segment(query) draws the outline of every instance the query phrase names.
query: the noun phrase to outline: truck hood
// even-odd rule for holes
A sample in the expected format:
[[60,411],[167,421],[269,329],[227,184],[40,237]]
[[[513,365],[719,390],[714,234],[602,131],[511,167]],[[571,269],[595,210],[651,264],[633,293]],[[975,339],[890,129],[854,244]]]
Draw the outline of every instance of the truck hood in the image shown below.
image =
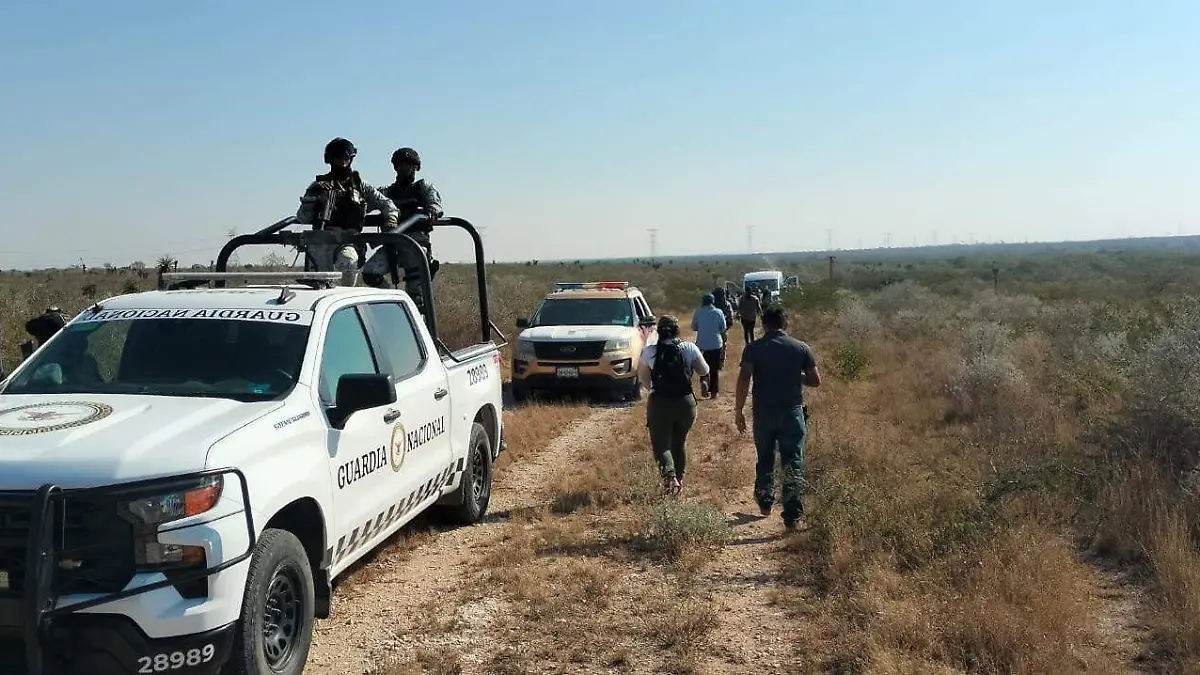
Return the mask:
[[64,488],[87,487],[203,470],[210,446],[225,435],[283,405],[280,401],[245,403],[227,399],[158,396],[69,394],[65,395],[0,395],[0,489],[29,490],[49,482]]
[[521,332],[520,339],[535,341],[574,341],[605,340],[616,339],[630,336],[635,329],[627,326],[567,326],[545,326],[529,328]]

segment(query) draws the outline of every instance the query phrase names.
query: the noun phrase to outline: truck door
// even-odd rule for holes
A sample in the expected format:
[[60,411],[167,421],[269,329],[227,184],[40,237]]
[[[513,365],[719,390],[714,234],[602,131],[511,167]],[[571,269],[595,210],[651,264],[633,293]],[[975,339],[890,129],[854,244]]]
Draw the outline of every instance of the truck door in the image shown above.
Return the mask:
[[[330,519],[334,566],[338,567],[364,550],[363,546],[383,529],[375,525],[376,518],[392,502],[391,479],[387,449],[394,416],[400,408],[398,402],[394,405],[359,411],[349,418],[341,430],[330,425],[328,437],[329,469],[333,485],[334,513]],[[381,373],[380,358],[369,342],[360,313],[361,305],[344,307],[333,311],[325,334],[319,365],[318,394],[322,408],[327,411],[334,406],[338,380],[343,374]]]
[[366,305],[372,339],[384,357],[384,371],[392,376],[402,416],[394,422],[390,450],[391,466],[397,486],[397,493],[407,500],[409,495],[414,495],[411,505],[416,506],[436,494],[439,483],[452,461],[451,429],[452,425],[448,375],[438,355],[432,351],[416,325],[415,314],[405,303],[390,301],[371,301]]

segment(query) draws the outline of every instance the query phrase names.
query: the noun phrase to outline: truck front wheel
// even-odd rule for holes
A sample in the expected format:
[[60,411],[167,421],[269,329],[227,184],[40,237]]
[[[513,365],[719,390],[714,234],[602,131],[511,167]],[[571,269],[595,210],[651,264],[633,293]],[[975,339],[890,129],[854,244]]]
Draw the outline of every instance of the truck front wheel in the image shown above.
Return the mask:
[[250,564],[234,648],[226,671],[238,675],[299,675],[303,672],[311,643],[314,622],[315,590],[309,559],[301,543],[295,535],[285,530],[267,528],[258,539]]

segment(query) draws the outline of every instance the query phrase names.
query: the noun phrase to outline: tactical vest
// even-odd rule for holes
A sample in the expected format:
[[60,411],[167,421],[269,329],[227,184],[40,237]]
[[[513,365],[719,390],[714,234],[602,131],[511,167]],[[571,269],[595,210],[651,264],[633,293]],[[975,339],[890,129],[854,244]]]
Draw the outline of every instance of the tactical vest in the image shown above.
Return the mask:
[[338,180],[332,173],[321,175],[316,177],[317,182],[322,186],[332,187],[334,203],[332,215],[325,227],[348,229],[358,231],[362,231],[365,221],[365,217],[368,209],[363,192],[361,177],[357,171],[352,171],[348,179]]
[[[399,212],[398,220],[402,221],[418,212],[418,209],[424,206],[424,179],[418,179],[407,185],[400,185],[394,183],[385,188],[384,193],[396,206]],[[410,229],[409,234],[428,233],[432,231],[432,227],[423,223]]]

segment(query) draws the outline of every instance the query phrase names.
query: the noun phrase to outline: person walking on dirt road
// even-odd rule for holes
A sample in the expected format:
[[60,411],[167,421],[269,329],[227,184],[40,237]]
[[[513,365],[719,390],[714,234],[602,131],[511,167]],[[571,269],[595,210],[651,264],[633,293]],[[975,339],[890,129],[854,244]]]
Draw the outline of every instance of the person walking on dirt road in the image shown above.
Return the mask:
[[657,323],[657,343],[645,346],[641,354],[638,369],[638,376],[642,386],[649,390],[647,405],[647,423],[653,452],[665,489],[677,495],[682,491],[686,467],[686,439],[696,419],[696,402],[691,383],[692,374],[708,375],[709,368],[700,350],[695,344],[679,339],[679,322],[673,316],[665,315]]
[[719,374],[725,359],[725,348],[728,326],[726,317],[722,310],[715,305],[714,294],[705,294],[702,300],[702,305],[694,312],[690,328],[697,333],[696,345],[700,350],[709,368],[710,374],[700,378],[702,396],[717,398],[720,387]]
[[738,311],[744,332],[745,340],[745,344],[748,345],[755,340],[755,329],[758,317],[762,315],[763,309],[757,291],[752,290],[743,294],[738,306]]
[[735,405],[735,421],[739,432],[744,433],[747,426],[743,411],[751,381],[753,381],[753,435],[757,456],[754,496],[764,517],[769,515],[774,503],[774,476],[775,452],[779,452],[783,474],[781,500],[783,524],[791,531],[803,516],[801,487],[805,444],[807,433],[806,408],[803,401],[803,386],[819,387],[821,380],[815,357],[809,345],[786,334],[787,318],[782,308],[772,306],[763,313],[764,336],[748,345],[743,352],[737,385]]

